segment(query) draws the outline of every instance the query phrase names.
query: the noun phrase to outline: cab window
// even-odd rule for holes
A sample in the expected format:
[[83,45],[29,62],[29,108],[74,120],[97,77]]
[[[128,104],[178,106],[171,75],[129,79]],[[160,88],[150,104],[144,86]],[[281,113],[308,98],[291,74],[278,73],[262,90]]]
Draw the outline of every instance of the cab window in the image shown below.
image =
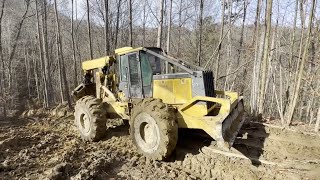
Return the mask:
[[121,81],[128,81],[128,56],[124,55],[120,57],[120,66],[121,68],[120,67],[121,75]]
[[148,56],[145,52],[141,52],[140,55],[141,68],[142,76],[143,86],[150,86],[151,84],[152,79],[153,71],[155,67],[152,67],[150,60]]

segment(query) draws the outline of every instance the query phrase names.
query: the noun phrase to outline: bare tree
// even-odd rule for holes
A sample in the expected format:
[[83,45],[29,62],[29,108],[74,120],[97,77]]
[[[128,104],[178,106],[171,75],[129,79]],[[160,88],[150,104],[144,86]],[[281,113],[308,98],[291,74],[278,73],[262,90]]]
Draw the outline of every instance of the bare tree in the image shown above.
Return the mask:
[[243,43],[244,35],[244,30],[246,18],[247,8],[247,0],[244,0],[243,5],[243,18],[241,28],[240,37],[239,44],[238,55],[236,63],[236,67],[240,66],[239,65],[242,52]]
[[2,102],[3,110],[3,115],[6,119],[7,113],[6,108],[6,104],[5,86],[5,80],[4,82],[5,76],[5,67],[3,51],[2,36],[2,24],[4,12],[5,4],[6,0],[3,0],[1,5],[0,18],[0,58],[1,62],[0,83],[1,97],[0,102]]
[[62,37],[61,39],[60,25],[58,13],[57,6],[57,0],[54,0],[54,9],[55,13],[56,29],[57,43],[57,48],[58,64],[62,78],[60,78],[60,81],[62,81],[60,84],[62,84],[62,82],[64,87],[61,88],[61,95],[62,103],[64,100],[64,96],[66,97],[69,108],[71,108],[71,101],[69,93],[69,89],[67,80],[66,75],[64,59],[63,52]]
[[161,48],[162,40],[162,34],[163,22],[164,6],[164,0],[160,0],[160,8],[158,20],[159,22],[158,28],[157,43],[157,47]]
[[47,1],[41,1],[44,2],[40,4],[42,4],[43,13],[42,11],[42,29],[41,27],[42,33],[42,41],[43,49],[42,47],[43,52],[43,56],[45,64],[45,70],[44,72],[46,77],[47,83],[48,92],[47,101],[49,106],[52,104],[53,100],[53,91],[52,84],[51,69],[49,61],[50,61],[50,56],[48,39],[48,35],[47,16]]
[[[167,39],[166,50],[169,55],[170,49],[171,32],[172,16],[172,0],[170,0],[169,11],[168,19],[169,17],[168,24],[167,35]],[[166,70],[167,72],[166,73],[170,72],[169,71],[169,64],[170,63],[166,62]]]
[[76,51],[75,46],[74,29],[74,19],[73,21],[74,17],[74,0],[71,0],[71,7],[72,5],[71,10],[71,36],[72,46],[72,50],[73,54],[72,54],[74,70],[74,77],[73,84],[75,88],[77,85],[77,80],[78,78],[77,71],[78,73],[77,68],[77,64]]
[[201,66],[201,62],[202,48],[202,32],[203,16],[203,5],[204,1],[203,3],[204,0],[200,0],[200,7],[199,22],[199,26],[198,24],[199,28],[198,41],[198,53],[197,58],[198,66]]
[[[255,61],[253,67],[252,82],[250,98],[250,105],[251,113],[256,114],[257,110],[258,92],[259,79],[260,69],[260,63],[259,52],[259,48],[260,40],[259,42],[260,34],[260,20],[261,4],[261,0],[258,0],[258,1],[256,9],[255,28],[254,29],[254,36],[255,42],[253,39],[252,42],[256,44],[255,45],[254,51],[255,49],[254,55],[255,53],[254,57]],[[261,36],[261,39],[263,39],[263,41],[261,41],[261,44],[264,44],[264,36]]]
[[25,0],[25,10],[22,17],[21,18],[17,26],[17,31],[14,38],[12,47],[10,48],[11,50],[9,54],[8,65],[8,71],[9,69],[8,76],[8,83],[9,81],[8,89],[11,90],[12,84],[12,62],[15,55],[18,43],[18,41],[20,37],[22,31],[22,27],[27,17],[28,12],[30,7],[30,0]]
[[104,31],[105,35],[105,54],[109,54],[110,52],[109,36],[109,0],[104,0],[104,17],[105,25],[104,23],[105,27]]
[[133,34],[132,25],[133,27],[132,22],[132,0],[128,0],[128,4],[129,16],[129,44],[132,48],[133,44],[133,38],[132,36]]
[[286,114],[287,124],[288,126],[291,122],[296,105],[299,94],[301,83],[301,79],[302,81],[304,67],[307,57],[310,44],[310,39],[312,27],[313,20],[315,7],[316,0],[312,0],[312,4],[309,16],[308,25],[308,30],[307,35],[306,44],[304,48],[303,54],[298,73],[297,81],[294,83],[296,84],[295,87],[292,100],[289,104],[288,111]]
[[258,0],[256,8],[256,14],[254,24],[254,28],[253,33],[254,33],[252,37],[252,47],[253,45],[255,41],[254,41],[256,38],[257,31],[259,30],[260,19],[260,15],[261,11],[260,12],[261,4],[261,0]]
[[218,46],[217,58],[215,66],[215,79],[217,79],[213,82],[215,83],[214,86],[217,87],[218,76],[219,72],[220,65],[221,51],[222,45],[222,41],[224,34],[224,24],[225,8],[225,0],[222,0],[221,5],[221,16],[220,14],[221,21],[219,42],[220,42]]
[[142,45],[145,46],[146,36],[146,18],[147,20],[146,12],[147,0],[144,0],[143,11],[143,34]]
[[262,68],[261,83],[259,101],[259,108],[258,112],[262,114],[264,109],[265,88],[266,85],[267,63],[269,56],[270,42],[269,44],[270,38],[271,23],[272,9],[272,0],[268,0],[267,2],[266,13],[265,32],[265,38],[264,51],[262,66],[261,66]]
[[178,14],[179,18],[178,31],[178,37],[177,52],[177,56],[180,56],[180,50],[181,38],[182,22],[182,11],[183,11],[182,7],[183,9],[182,5],[183,1],[181,0],[180,1],[179,6],[179,10]]
[[172,0],[170,0],[169,11],[169,13],[168,18],[169,16],[168,24],[167,35],[167,39],[166,50],[168,54],[170,51],[170,46],[171,34],[172,14]]
[[119,27],[120,13],[121,4],[121,0],[119,0],[117,6],[117,11],[116,20],[116,24],[115,35],[114,48],[118,48],[117,47],[118,43],[117,45],[118,39]]
[[92,44],[91,29],[90,18],[90,7],[89,0],[86,0],[87,14],[87,30],[89,42],[89,49],[90,55],[90,59],[93,59],[93,55]]
[[43,98],[44,102],[43,104],[45,108],[47,108],[49,107],[48,98],[48,84],[45,72],[45,64],[43,52],[43,45],[41,36],[40,23],[39,15],[38,10],[38,0],[36,0],[35,3],[36,10],[37,28],[37,33],[38,33],[37,37],[38,41],[39,57],[41,63],[42,79],[44,86],[44,94],[43,92],[44,97]]

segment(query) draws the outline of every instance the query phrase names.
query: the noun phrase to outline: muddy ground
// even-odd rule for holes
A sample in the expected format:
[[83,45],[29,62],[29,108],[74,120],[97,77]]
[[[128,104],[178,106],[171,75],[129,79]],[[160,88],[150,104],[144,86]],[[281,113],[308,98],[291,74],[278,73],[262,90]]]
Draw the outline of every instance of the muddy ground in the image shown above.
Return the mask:
[[73,124],[73,116],[69,113],[60,118],[53,116],[18,118],[9,118],[0,120],[0,179],[124,179],[320,179],[320,138],[319,134],[305,133],[292,130],[284,130],[279,128],[266,126],[260,123],[248,123],[241,129],[241,136],[237,139],[231,152],[237,154],[244,155],[252,160],[223,155],[214,151],[215,147],[211,139],[196,131],[179,131],[179,140],[176,150],[167,162],[152,161],[138,154],[130,139],[127,125],[123,124],[121,120],[108,121],[107,136],[101,141],[94,143],[86,143],[81,140]]

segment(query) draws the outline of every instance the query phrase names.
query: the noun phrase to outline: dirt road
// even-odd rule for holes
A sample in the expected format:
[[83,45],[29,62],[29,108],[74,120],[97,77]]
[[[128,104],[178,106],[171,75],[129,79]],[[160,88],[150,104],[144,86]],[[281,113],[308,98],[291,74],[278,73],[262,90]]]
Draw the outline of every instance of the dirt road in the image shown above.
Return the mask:
[[320,135],[313,135],[270,127],[258,123],[250,123],[244,126],[241,131],[242,136],[237,139],[234,146],[230,153],[237,154],[251,158],[251,160],[217,153],[214,145],[211,145],[211,139],[200,135],[195,131],[181,131],[179,135],[179,141],[175,152],[168,162],[159,162],[150,160],[138,154],[130,139],[128,132],[128,126],[122,124],[120,120],[108,122],[108,134],[102,141],[95,143],[86,143],[81,140],[73,124],[72,115],[61,118],[46,117],[37,119],[30,118],[26,119],[15,118],[0,120],[0,179],[320,179]]

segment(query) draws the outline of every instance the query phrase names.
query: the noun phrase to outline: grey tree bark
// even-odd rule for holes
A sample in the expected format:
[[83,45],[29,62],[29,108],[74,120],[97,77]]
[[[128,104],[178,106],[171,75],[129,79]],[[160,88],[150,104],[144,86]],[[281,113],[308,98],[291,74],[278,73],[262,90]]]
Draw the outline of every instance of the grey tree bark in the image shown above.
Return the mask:
[[254,33],[255,36],[253,41],[255,44],[254,52],[255,56],[255,60],[253,68],[252,82],[251,89],[250,105],[252,114],[256,114],[257,113],[258,99],[259,78],[260,70],[261,55],[263,50],[263,46],[265,38],[264,37],[264,33],[263,33],[260,38],[260,21],[261,5],[261,0],[258,0],[256,12],[255,30]]
[[71,7],[72,5],[71,12],[71,33],[72,49],[73,66],[74,69],[73,86],[76,87],[78,83],[77,82],[78,77],[77,64],[76,52],[75,45],[74,28],[74,0],[71,0]]
[[317,0],[312,0],[312,4],[309,16],[308,25],[307,37],[306,42],[304,49],[302,58],[299,69],[296,83],[293,95],[293,97],[292,101],[290,101],[288,109],[288,111],[286,114],[287,125],[290,125],[291,123],[294,112],[299,94],[301,83],[301,79],[302,81],[304,67],[308,54],[308,52],[310,44],[310,39],[312,27],[313,20],[316,1]]
[[133,47],[133,29],[132,25],[133,27],[132,20],[132,0],[128,0],[129,14],[129,43],[130,47]]
[[177,54],[178,58],[180,55],[180,51],[181,39],[182,23],[182,4],[183,0],[180,0],[179,7],[178,17],[179,21],[178,28],[178,42],[177,47],[178,45],[177,50]]
[[45,73],[44,71],[47,80],[48,90],[48,94],[47,99],[49,107],[53,102],[53,92],[51,71],[50,62],[49,48],[48,41],[48,35],[47,16],[47,1],[43,1],[42,6],[43,11],[42,14],[42,29],[41,27],[42,33],[42,41],[43,49],[42,47],[43,53],[44,62],[45,68]]
[[2,102],[3,113],[2,113],[4,118],[8,117],[7,116],[6,104],[5,83],[5,67],[3,51],[2,32],[2,25],[4,12],[5,4],[6,0],[3,0],[1,5],[0,18],[0,56],[1,64],[0,81],[1,98],[0,102]]
[[90,59],[93,59],[93,55],[92,44],[91,29],[90,16],[90,9],[89,0],[86,0],[87,14],[87,30],[89,42],[89,47]]
[[204,2],[203,1],[205,0],[200,0],[200,7],[199,22],[199,26],[198,24],[199,28],[198,41],[198,51],[197,58],[198,66],[201,66],[201,62],[202,50],[202,30],[203,26],[202,28],[203,24],[203,6]]
[[225,0],[222,0],[221,5],[221,16],[220,14],[221,22],[220,32],[219,43],[220,41],[217,53],[217,58],[215,66],[215,77],[214,86],[217,88],[218,83],[217,85],[219,71],[220,65],[221,51],[222,45],[222,41],[224,34],[224,23],[225,7]]
[[37,36],[38,42],[39,56],[41,64],[40,67],[41,67],[42,77],[43,87],[44,85],[43,93],[44,97],[43,98],[43,104],[45,108],[47,108],[49,107],[48,98],[49,95],[48,90],[48,84],[45,72],[46,72],[45,68],[45,64],[43,50],[43,44],[41,36],[40,23],[38,5],[38,0],[36,0],[35,3],[36,11],[37,27],[37,31],[38,35]]
[[157,41],[157,47],[160,48],[161,48],[162,40],[162,34],[163,22],[164,6],[164,0],[160,0],[160,8],[158,20],[159,22],[158,28]]
[[270,46],[269,40],[270,41],[271,24],[272,8],[272,0],[268,0],[267,2],[266,13],[266,21],[265,26],[266,31],[264,49],[264,54],[263,56],[262,67],[261,82],[259,100],[258,113],[261,113],[262,115],[264,108],[264,103],[265,93],[266,79],[268,62]]
[[120,12],[121,4],[121,0],[119,0],[117,6],[117,12],[116,19],[116,23],[115,36],[114,34],[115,38],[114,45],[114,49],[116,49],[118,44],[117,45],[118,41],[119,26]]
[[55,15],[56,27],[57,45],[58,64],[61,74],[62,78],[60,79],[63,83],[63,86],[65,86],[61,89],[62,93],[61,92],[62,96],[61,98],[63,103],[63,96],[65,96],[67,100],[68,105],[70,109],[72,108],[71,103],[71,99],[69,93],[69,88],[66,76],[65,66],[64,62],[63,47],[61,34],[60,29],[60,25],[58,13],[57,8],[57,0],[54,0],[54,7]]
[[109,0],[104,0],[104,18],[105,24],[103,25],[105,25],[104,29],[105,41],[105,53],[106,55],[110,53],[109,35]]
[[[168,24],[167,35],[166,50],[169,55],[170,49],[171,34],[172,14],[172,0],[170,0],[169,8],[169,12],[168,19],[169,17]],[[167,62],[165,63],[166,67],[166,73],[169,73],[169,63]]]

